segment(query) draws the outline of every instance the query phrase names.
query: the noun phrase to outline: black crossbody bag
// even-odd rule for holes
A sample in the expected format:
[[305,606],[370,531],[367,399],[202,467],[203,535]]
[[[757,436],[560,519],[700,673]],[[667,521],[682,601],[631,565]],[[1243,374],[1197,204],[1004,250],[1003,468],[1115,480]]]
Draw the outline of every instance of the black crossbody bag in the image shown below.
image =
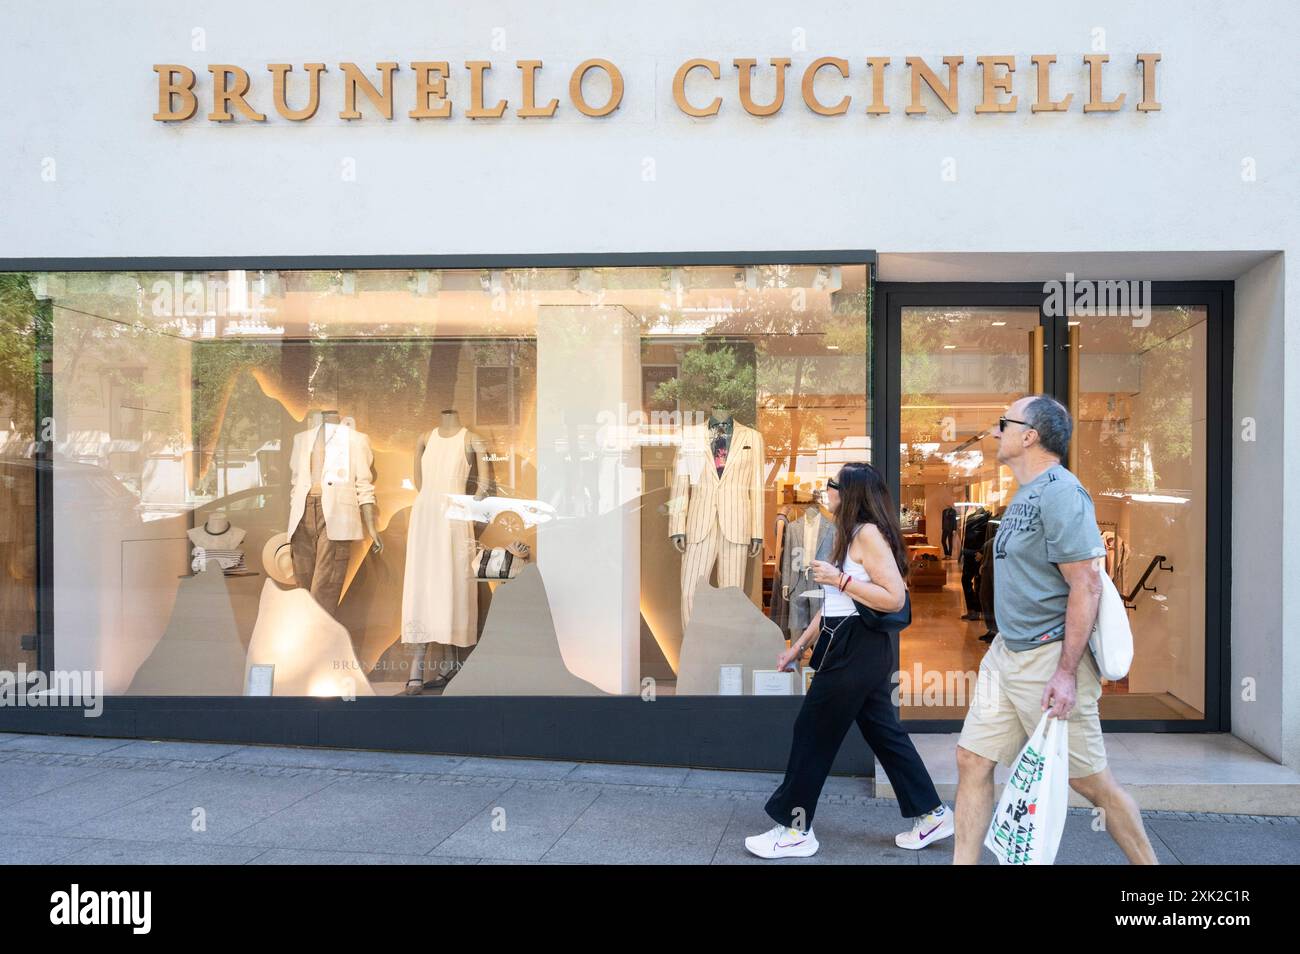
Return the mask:
[[889,633],[897,633],[911,625],[912,618],[910,592],[906,592],[904,606],[898,610],[891,613],[885,613],[871,608],[856,600],[853,601],[859,615],[865,624],[867,629]]

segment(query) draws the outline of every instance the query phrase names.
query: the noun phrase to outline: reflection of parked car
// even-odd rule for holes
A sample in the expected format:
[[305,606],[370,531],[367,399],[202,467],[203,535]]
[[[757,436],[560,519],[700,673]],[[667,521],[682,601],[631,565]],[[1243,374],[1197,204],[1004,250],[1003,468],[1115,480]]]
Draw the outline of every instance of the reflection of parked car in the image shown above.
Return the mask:
[[[127,526],[138,527],[141,521],[138,497],[119,480],[107,467],[60,458],[53,461],[53,502],[61,515],[75,515],[75,520],[123,527]],[[26,462],[40,470],[51,470],[50,460]]]
[[448,495],[447,517],[451,519],[494,524],[508,533],[517,533],[556,518],[555,507],[540,500],[493,496],[477,499],[472,495],[464,494]]

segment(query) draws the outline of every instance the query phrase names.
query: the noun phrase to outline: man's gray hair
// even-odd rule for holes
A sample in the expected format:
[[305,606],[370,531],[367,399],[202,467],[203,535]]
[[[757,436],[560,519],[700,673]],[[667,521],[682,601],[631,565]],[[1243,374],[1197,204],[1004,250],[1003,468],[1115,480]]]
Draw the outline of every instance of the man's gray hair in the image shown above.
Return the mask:
[[1044,449],[1062,460],[1067,457],[1073,429],[1073,421],[1067,408],[1058,401],[1047,395],[1040,394],[1031,396],[1025,412],[1029,425],[1038,432],[1040,442]]

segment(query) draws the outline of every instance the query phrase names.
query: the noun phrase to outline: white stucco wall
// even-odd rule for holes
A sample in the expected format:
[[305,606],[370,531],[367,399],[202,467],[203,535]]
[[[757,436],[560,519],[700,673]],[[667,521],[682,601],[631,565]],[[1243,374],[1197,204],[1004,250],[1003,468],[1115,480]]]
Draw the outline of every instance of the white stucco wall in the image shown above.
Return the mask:
[[[8,5],[0,66],[8,96],[1,164],[6,202],[0,256],[484,252],[863,247],[898,251],[1284,248],[1295,238],[1296,118],[1284,108],[1300,8],[1290,2],[1008,2],[993,8],[950,0],[921,5],[835,2],[553,2],[431,3],[422,0],[198,3],[134,2],[106,5],[55,1]],[[341,63],[446,59],[453,64],[455,116],[447,121],[341,121]],[[782,112],[766,120],[746,115],[737,103],[733,56],[791,56],[795,71],[823,54],[848,57],[856,78],[818,83],[828,101],[840,86],[855,96],[848,116],[816,117],[799,101],[796,71]],[[254,75],[252,101],[271,121],[155,123],[156,81],[151,65],[187,62],[210,91],[207,63],[236,62]],[[518,58],[543,59],[538,98],[560,97],[562,110],[553,120],[467,120],[464,60],[492,59],[488,92],[518,103]],[[922,55],[936,68],[944,54],[963,54],[960,115],[907,116],[905,55]],[[267,63],[328,63],[321,115],[301,125],[273,116]],[[613,59],[627,78],[624,105],[605,120],[582,118],[566,102],[569,69],[591,55]],[[692,55],[723,61],[723,110],[713,119],[688,119],[671,104],[671,74]],[[981,54],[1017,54],[1018,114],[975,116]],[[1102,29],[1111,58],[1106,92],[1128,91],[1124,111],[1106,115],[1081,113],[1093,29]],[[1055,93],[1076,93],[1069,113],[1031,115],[1033,53],[1056,53]],[[1158,113],[1131,110],[1140,88],[1134,57],[1141,51],[1160,51]],[[867,55],[887,55],[888,116],[867,117]],[[398,73],[399,107],[410,108],[412,73]],[[1241,181],[1242,158],[1257,161],[1258,181]],[[341,180],[341,163],[356,161],[356,182]],[[192,30],[205,30],[206,51],[192,51]],[[957,181],[942,180],[942,162],[956,160]],[[57,180],[42,181],[45,158],[57,162]],[[655,160],[655,181],[642,181],[646,158]],[[493,50],[494,28],[504,29],[505,50]],[[808,51],[791,50],[800,29]]]
[[[1300,539],[1300,501],[1286,489],[1300,466],[1300,422],[1283,411],[1300,399],[1300,307],[1296,276],[1298,168],[1293,44],[1300,31],[1300,5],[1284,0],[1245,2],[1007,2],[994,7],[953,0],[925,4],[663,0],[644,4],[588,2],[266,2],[94,4],[51,0],[8,4],[0,37],[0,81],[7,92],[0,153],[0,257],[295,255],[873,248],[885,253],[937,253],[1283,251],[1239,292],[1236,416],[1267,407],[1271,444],[1236,450],[1237,496],[1257,484],[1269,521],[1238,504],[1233,666],[1278,672],[1297,698],[1300,555],[1279,541]],[[398,73],[398,119],[342,122],[340,62],[451,61],[454,119],[421,124],[404,117],[412,101],[410,69]],[[200,92],[210,91],[209,62],[235,62],[254,74],[253,106],[273,116],[267,124],[156,123],[156,62],[184,62],[200,72]],[[488,98],[519,99],[517,59],[542,58],[539,99],[561,98],[561,113],[551,120],[468,121],[464,60],[492,59]],[[327,62],[321,116],[301,125],[274,117],[266,63]],[[737,56],[793,58],[785,108],[769,120],[750,117],[739,106],[730,60]],[[627,80],[623,107],[605,120],[579,117],[567,102],[568,70],[593,55],[617,62]],[[960,114],[944,115],[932,96],[927,117],[907,117],[907,55],[922,55],[935,68],[945,54],[963,54]],[[681,62],[696,55],[721,60],[723,109],[714,119],[688,119],[671,102],[671,75]],[[1278,700],[1277,710],[1232,708],[1243,735],[1275,757],[1300,760],[1300,703]],[[818,84],[828,101],[844,90],[854,97],[848,116],[816,117],[797,96],[802,66],[825,54],[849,58],[854,77]],[[981,54],[1016,54],[1019,113],[977,117]],[[1099,29],[1111,58],[1105,92],[1129,94],[1120,113],[1084,116],[1085,54],[1093,51]],[[1034,53],[1057,53],[1054,92],[1076,94],[1069,113],[1032,115]],[[1278,555],[1278,585],[1246,583],[1247,530],[1260,530]],[[1138,113],[1137,52],[1160,52],[1157,113]],[[868,55],[889,55],[886,117],[866,117]],[[206,50],[191,49],[195,29],[204,31]]]

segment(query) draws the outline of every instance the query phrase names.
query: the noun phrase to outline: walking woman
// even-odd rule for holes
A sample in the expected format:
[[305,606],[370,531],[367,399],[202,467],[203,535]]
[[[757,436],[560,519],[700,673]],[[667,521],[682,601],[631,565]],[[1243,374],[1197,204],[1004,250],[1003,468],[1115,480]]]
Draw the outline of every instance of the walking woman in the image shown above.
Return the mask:
[[896,666],[890,633],[910,623],[910,607],[905,580],[907,564],[895,507],[880,474],[867,463],[847,463],[828,484],[828,505],[835,515],[836,532],[832,562],[814,561],[813,577],[824,589],[823,607],[804,632],[778,659],[778,669],[790,669],[815,636],[818,640],[813,659],[814,676],[794,726],[792,746],[784,779],[764,808],[776,824],[770,831],[746,839],[746,849],[762,858],[809,857],[819,850],[812,824],[820,794],[845,734],[855,722],[888,776],[897,795],[902,815],[915,819],[911,829],[896,836],[895,843],[903,848],[916,850],[953,834],[952,813],[941,801],[923,763],[899,721],[892,695]]

